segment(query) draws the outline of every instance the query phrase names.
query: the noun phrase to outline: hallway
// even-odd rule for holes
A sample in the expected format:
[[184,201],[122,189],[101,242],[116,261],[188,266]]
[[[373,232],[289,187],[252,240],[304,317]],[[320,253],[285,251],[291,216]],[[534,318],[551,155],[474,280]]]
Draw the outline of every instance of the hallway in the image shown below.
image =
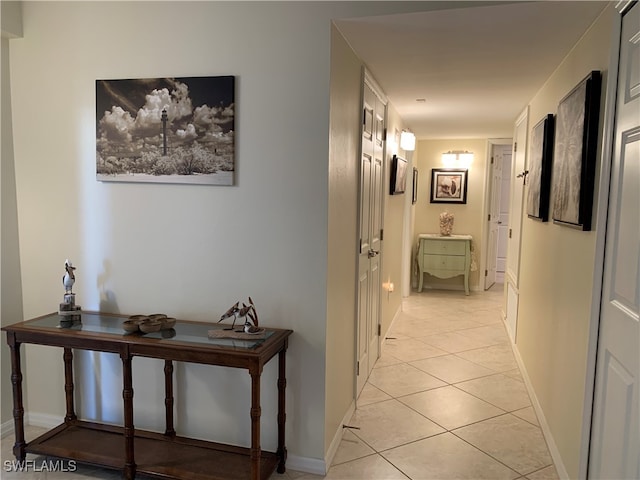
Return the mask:
[[497,285],[487,292],[473,292],[468,298],[458,291],[429,291],[413,294],[403,302],[403,311],[392,327],[378,361],[358,401],[358,408],[349,424],[355,428],[346,432],[327,476],[298,475],[289,471],[290,478],[298,480],[325,479],[340,480],[355,479],[523,479],[538,480],[558,478],[513,354],[500,315],[503,294],[502,285]]

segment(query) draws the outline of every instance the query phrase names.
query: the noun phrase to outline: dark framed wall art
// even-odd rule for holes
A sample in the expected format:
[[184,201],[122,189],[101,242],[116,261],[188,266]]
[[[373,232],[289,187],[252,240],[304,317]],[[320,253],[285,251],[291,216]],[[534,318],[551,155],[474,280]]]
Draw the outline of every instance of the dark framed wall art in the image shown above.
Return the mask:
[[430,203],[450,203],[467,204],[467,179],[468,169],[432,169],[431,188]]
[[407,160],[396,155],[393,155],[390,176],[390,194],[393,195],[403,194],[406,189],[406,185],[408,164]]
[[553,199],[552,216],[554,223],[568,226],[586,231],[591,230],[592,208],[594,190],[601,83],[601,75],[599,71],[593,71],[560,101],[557,111],[553,167]]
[[531,137],[530,157],[529,161],[528,176],[529,187],[527,201],[527,214],[529,218],[537,219],[544,222],[548,221],[550,189],[551,185],[551,172],[554,143],[554,118],[553,114],[548,114],[533,127]]
[[101,181],[222,185],[234,185],[235,157],[235,76],[217,76],[213,77],[198,77],[102,80],[96,80],[96,163],[97,179]]

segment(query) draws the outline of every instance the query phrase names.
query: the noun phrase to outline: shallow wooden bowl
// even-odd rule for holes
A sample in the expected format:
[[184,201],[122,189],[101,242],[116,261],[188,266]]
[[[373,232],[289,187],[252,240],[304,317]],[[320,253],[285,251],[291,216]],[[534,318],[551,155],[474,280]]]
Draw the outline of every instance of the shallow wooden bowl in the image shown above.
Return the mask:
[[176,319],[171,317],[168,317],[160,319],[161,325],[161,329],[167,329],[172,328],[174,327],[176,323]]
[[157,320],[149,320],[139,325],[140,330],[145,333],[149,333],[159,331],[161,328],[161,322]]
[[128,320],[138,325],[149,320],[149,317],[146,315],[131,315]]
[[168,318],[166,314],[162,314],[156,313],[157,314],[152,314],[148,316],[151,320],[160,320],[164,318]]
[[125,331],[130,333],[135,332],[139,330],[139,325],[137,321],[128,319],[130,320],[125,320],[122,325],[122,327]]

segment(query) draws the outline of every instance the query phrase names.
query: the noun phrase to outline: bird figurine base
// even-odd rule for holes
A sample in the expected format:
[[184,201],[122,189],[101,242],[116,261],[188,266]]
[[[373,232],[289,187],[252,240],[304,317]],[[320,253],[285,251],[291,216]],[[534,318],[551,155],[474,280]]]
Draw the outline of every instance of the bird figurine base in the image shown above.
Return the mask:
[[75,294],[65,294],[63,302],[59,304],[59,308],[58,313],[61,318],[61,324],[77,323],[81,322],[81,306],[75,304]]
[[261,328],[259,332],[253,333],[245,333],[243,329],[243,331],[231,331],[224,329],[213,329],[208,331],[208,337],[212,339],[224,339],[247,340],[259,340],[267,338],[267,332],[265,328]]

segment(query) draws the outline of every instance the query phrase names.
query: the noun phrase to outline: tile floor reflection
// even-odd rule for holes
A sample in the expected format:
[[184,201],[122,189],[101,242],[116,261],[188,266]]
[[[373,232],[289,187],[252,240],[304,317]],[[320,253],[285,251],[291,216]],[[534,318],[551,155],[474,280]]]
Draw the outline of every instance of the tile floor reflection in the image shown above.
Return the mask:
[[[403,302],[402,311],[388,334],[382,354],[358,399],[358,407],[349,424],[360,428],[346,431],[328,474],[323,477],[289,470],[285,475],[274,474],[270,480],[370,480],[395,479],[428,480],[455,479],[556,480],[558,477],[511,349],[500,315],[502,286],[498,285],[487,292],[473,292],[467,297],[462,292],[430,291],[412,295]],[[10,473],[3,470],[0,478],[10,480],[109,480],[121,477],[117,472],[80,466],[77,472]],[[2,461],[10,460],[13,437],[2,440]],[[45,431],[40,428],[27,426],[26,437],[30,439]]]

